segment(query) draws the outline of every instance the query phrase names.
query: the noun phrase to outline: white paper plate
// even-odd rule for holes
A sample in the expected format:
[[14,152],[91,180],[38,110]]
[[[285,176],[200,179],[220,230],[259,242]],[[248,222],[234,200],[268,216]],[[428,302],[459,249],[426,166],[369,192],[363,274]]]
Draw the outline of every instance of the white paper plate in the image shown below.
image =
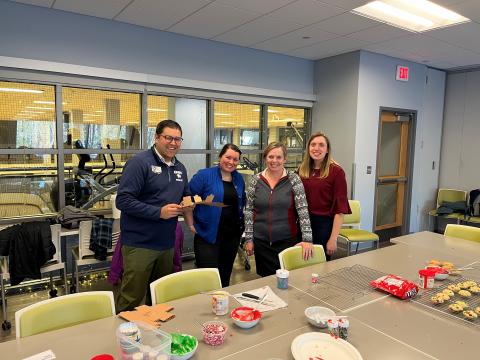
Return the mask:
[[317,359],[317,357],[324,360],[364,360],[356,348],[346,341],[339,338],[336,339],[329,334],[313,332],[309,332],[298,336],[294,339],[291,345],[291,351],[295,359],[296,360],[302,360]]

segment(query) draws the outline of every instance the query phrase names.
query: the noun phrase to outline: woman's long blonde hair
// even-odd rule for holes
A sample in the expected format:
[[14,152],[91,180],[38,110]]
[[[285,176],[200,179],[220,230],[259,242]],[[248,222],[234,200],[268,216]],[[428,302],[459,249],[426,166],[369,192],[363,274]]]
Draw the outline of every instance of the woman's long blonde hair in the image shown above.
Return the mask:
[[311,176],[313,172],[314,168],[314,160],[311,158],[309,148],[311,143],[314,138],[319,137],[323,137],[327,144],[327,153],[324,158],[321,164],[320,169],[320,178],[324,178],[328,177],[329,173],[329,169],[331,164],[338,164],[333,160],[330,142],[329,138],[323,132],[318,132],[311,135],[309,139],[306,147],[306,151],[304,156],[302,162],[299,167],[299,174],[301,178],[307,178]]

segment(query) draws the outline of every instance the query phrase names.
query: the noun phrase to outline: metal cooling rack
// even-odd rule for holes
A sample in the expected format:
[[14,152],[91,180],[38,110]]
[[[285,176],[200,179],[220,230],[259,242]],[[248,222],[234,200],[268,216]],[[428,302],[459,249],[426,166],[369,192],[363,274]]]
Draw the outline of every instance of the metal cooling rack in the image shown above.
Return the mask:
[[441,286],[423,292],[415,297],[412,302],[426,307],[433,312],[450,319],[454,318],[459,320],[463,323],[475,327],[480,330],[480,314],[477,319],[471,320],[466,319],[461,312],[456,313],[452,311],[447,307],[457,301],[463,301],[468,304],[468,310],[473,310],[480,305],[480,294],[472,294],[469,298],[460,296],[457,293],[447,301],[442,304],[433,304],[429,298],[445,289],[450,285],[470,280],[479,282],[479,278],[475,276],[471,276],[465,277],[461,276],[455,277],[450,276],[447,280],[443,281]]
[[376,291],[369,282],[387,274],[361,265],[354,265],[354,266],[338,269],[319,277],[317,283],[307,290],[311,295],[340,310],[344,311],[348,309],[368,302],[385,296],[386,294]]

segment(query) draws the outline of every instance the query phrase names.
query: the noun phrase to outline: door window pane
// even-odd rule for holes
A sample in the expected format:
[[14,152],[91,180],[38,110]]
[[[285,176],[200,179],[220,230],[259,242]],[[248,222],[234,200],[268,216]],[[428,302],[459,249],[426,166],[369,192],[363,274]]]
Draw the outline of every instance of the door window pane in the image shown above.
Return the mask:
[[390,224],[396,224],[397,199],[398,189],[398,184],[379,184],[377,188],[377,201],[376,226],[380,226]]
[[6,149],[39,148],[50,149],[56,147],[55,128],[55,90],[53,86],[0,81],[0,148]]
[[401,137],[401,127],[402,123],[398,122],[382,122],[381,143],[380,148],[379,176],[391,176],[399,174],[399,164]]
[[235,144],[242,149],[261,149],[260,132],[260,105],[235,103],[227,102],[215,101],[214,110],[214,149],[221,149],[225,144],[230,142]]
[[177,121],[182,126],[184,140],[182,144],[182,148],[187,149],[206,149],[207,119],[207,101],[196,99],[169,97],[153,95],[149,95],[147,103],[148,125],[147,145],[150,146],[154,144],[155,132],[157,124],[162,120],[169,119]]
[[141,94],[78,88],[62,87],[63,113],[63,130],[64,148],[72,149],[91,148],[106,148],[108,144],[112,149],[140,149]]
[[298,108],[290,108],[284,107],[268,106],[268,143],[276,141],[282,142],[290,149],[304,149],[305,129],[305,110]]

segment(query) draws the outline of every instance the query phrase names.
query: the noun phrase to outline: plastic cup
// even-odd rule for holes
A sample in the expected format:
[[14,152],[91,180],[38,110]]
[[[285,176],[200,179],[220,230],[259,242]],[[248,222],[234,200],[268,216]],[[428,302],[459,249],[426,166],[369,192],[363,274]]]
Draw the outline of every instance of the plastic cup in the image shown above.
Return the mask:
[[276,271],[277,284],[277,288],[282,289],[286,289],[288,288],[289,270],[279,269]]
[[227,293],[223,292],[218,292],[214,294],[213,293],[211,301],[212,305],[212,312],[216,315],[225,315],[228,313],[229,309],[229,296]]

